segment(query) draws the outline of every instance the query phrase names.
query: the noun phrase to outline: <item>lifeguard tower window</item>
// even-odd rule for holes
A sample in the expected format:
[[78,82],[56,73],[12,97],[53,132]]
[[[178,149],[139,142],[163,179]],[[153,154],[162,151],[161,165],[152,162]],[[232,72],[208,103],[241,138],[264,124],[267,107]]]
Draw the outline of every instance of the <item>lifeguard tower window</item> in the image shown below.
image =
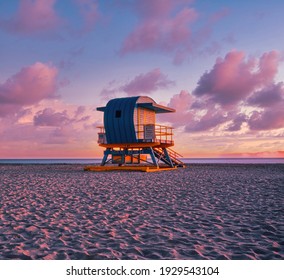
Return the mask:
[[115,113],[115,118],[121,118],[121,110],[116,110]]

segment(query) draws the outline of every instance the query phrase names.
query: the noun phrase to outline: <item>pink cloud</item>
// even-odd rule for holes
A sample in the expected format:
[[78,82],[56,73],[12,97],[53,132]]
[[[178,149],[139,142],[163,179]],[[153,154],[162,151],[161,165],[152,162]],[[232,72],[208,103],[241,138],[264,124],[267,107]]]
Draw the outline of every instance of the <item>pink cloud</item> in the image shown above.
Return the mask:
[[187,112],[190,108],[193,101],[193,97],[190,93],[185,90],[182,90],[180,93],[173,96],[168,104],[168,106],[173,108],[178,112]]
[[191,34],[191,30],[189,29],[188,24],[193,21],[196,17],[196,12],[192,9],[186,8],[177,14],[175,18],[162,20],[158,20],[155,18],[150,18],[143,22],[128,36],[124,42],[121,52],[124,54],[129,52],[142,51],[149,49],[155,49],[162,50],[167,52],[175,50],[182,46],[182,44],[187,43],[189,38]]
[[274,105],[276,105],[280,102],[284,100],[284,86],[283,82],[281,82],[277,84],[272,84],[260,90],[253,93],[247,100],[247,104],[251,106],[266,107],[270,107]]
[[112,87],[109,82],[109,84],[106,87],[101,90],[100,95],[100,97],[101,95],[104,101],[110,101],[108,100],[112,99],[116,97],[116,94],[119,90],[120,89],[116,87]]
[[278,68],[279,63],[281,59],[280,53],[274,50],[267,53],[265,53],[260,57],[259,62],[258,68],[257,77],[259,80],[258,82],[263,85],[267,85],[271,83],[274,79],[275,75],[277,74]]
[[[81,135],[76,135],[79,133],[71,125],[63,126],[48,127],[48,129],[44,129],[44,127],[35,126],[31,124],[27,123],[26,124],[10,123],[10,126],[6,125],[1,133],[1,144],[10,147],[10,152],[11,154],[15,153],[16,155],[26,150],[26,156],[30,156],[30,153],[33,153],[33,150],[38,150],[39,155],[44,152],[42,147],[50,147],[50,145],[59,144],[61,145],[70,143],[75,140],[82,143],[84,139],[81,139],[83,133],[84,133],[83,129]],[[13,150],[13,146],[16,146],[17,148],[15,152]],[[31,144],[29,143],[33,143],[33,149],[31,149]],[[7,117],[5,121],[9,120]]]
[[278,64],[280,59],[279,54],[275,51],[263,54],[259,59],[253,58],[245,60],[245,53],[238,51],[231,51],[226,55],[224,59],[218,58],[212,70],[203,74],[200,79],[196,88],[193,92],[195,96],[204,97],[216,103],[223,105],[234,105],[248,97],[253,91],[272,83],[277,72]]
[[[2,157],[30,157],[34,156],[57,157],[63,155],[67,157],[71,157],[75,155],[79,156],[80,152],[86,156],[89,154],[84,152],[88,149],[91,157],[93,150],[97,148],[92,143],[96,134],[98,124],[93,115],[94,111],[92,107],[76,106],[64,103],[57,100],[46,100],[35,106],[30,106],[29,109],[20,109],[16,114],[4,116],[6,118],[0,118],[0,130],[1,154]],[[45,104],[53,105],[53,107],[45,107]],[[89,117],[92,113],[92,119]],[[40,110],[37,108],[43,108]],[[31,142],[33,147],[31,148]]]
[[169,80],[167,76],[161,72],[159,68],[156,68],[145,74],[141,74],[135,77],[133,80],[121,87],[121,89],[129,95],[138,95],[142,93],[145,94],[149,94],[156,90],[161,89],[167,88],[175,84],[173,81]]
[[214,42],[212,46],[203,50],[202,48],[209,39],[212,32],[212,28],[215,23],[228,15],[228,9],[223,9],[209,16],[204,25],[192,28],[199,18],[198,12],[191,6],[194,1],[188,0],[182,0],[178,1],[172,0],[158,0],[154,1],[148,0],[143,1],[138,1],[129,4],[133,9],[135,14],[137,14],[139,19],[138,23],[125,39],[119,52],[123,55],[130,53],[137,52],[151,51],[162,52],[173,55],[173,64],[180,64],[190,55],[201,52],[202,53],[215,51],[220,48],[219,42]]
[[262,112],[254,111],[253,113],[248,120],[248,124],[250,129],[253,130],[268,130],[284,128],[284,109],[283,111],[284,106],[284,102],[283,102],[279,104],[278,105],[271,108],[267,108],[263,111]]
[[86,110],[86,107],[84,106],[78,106],[77,110],[75,112],[75,116],[76,118],[81,116]]
[[0,85],[0,111],[2,116],[5,115],[11,114],[22,108],[22,106],[35,104],[44,99],[48,98],[52,98],[56,97],[57,83],[57,77],[58,71],[54,66],[38,62],[32,65],[22,68],[19,72],[10,78],[4,83]]
[[[224,59],[217,59],[215,64],[212,70],[203,74],[200,79],[198,85],[193,94],[183,91],[173,96],[167,105],[176,109],[176,113],[163,116],[159,116],[159,120],[170,122],[173,126],[178,127],[184,126],[186,132],[201,132],[210,130],[235,132],[239,131],[243,128],[253,130],[262,130],[279,129],[284,127],[284,117],[283,113],[284,103],[284,89],[283,82],[275,83],[274,79],[277,72],[280,59],[279,55],[275,50],[264,54],[258,58],[251,58],[246,60],[243,52],[232,51],[226,55]],[[250,116],[251,107],[257,107],[259,108]],[[250,106],[248,112],[240,111],[247,106]]]
[[98,1],[96,0],[76,0],[75,3],[77,3],[78,7],[83,19],[83,26],[81,30],[82,33],[88,32],[92,30],[95,25],[100,17],[100,15],[98,7]]
[[197,19],[197,13],[193,8],[189,8],[185,6],[181,7],[179,5],[180,3],[185,4],[190,1],[172,1],[169,0],[165,1],[137,1],[136,10],[140,16],[140,22],[125,40],[121,49],[121,54],[126,54],[126,53],[149,50],[155,50],[167,52],[173,52],[176,54],[188,48],[191,43],[191,31],[190,24]]
[[59,26],[61,22],[61,20],[57,15],[53,7],[56,1],[57,0],[20,0],[19,6],[17,11],[15,15],[11,18],[7,20],[0,20],[0,27],[12,32],[26,34],[35,34],[39,33],[46,32],[53,30]]
[[[213,106],[209,104],[200,104],[200,106],[196,106],[197,101],[195,97],[188,92],[183,89],[180,93],[173,96],[167,106],[175,109],[177,111],[173,114],[161,114],[158,118],[159,120],[171,123],[175,127],[185,126],[185,132],[199,132],[209,130],[216,127],[232,118],[232,114],[228,114],[224,111],[217,109]],[[203,111],[202,117],[199,115]]]
[[239,131],[241,129],[243,122],[244,124],[247,120],[247,116],[244,114],[240,113],[238,114],[232,119],[232,123],[228,125],[226,130],[229,131],[233,132],[235,131]]
[[225,123],[229,118],[224,114],[226,113],[220,110],[217,110],[214,108],[207,110],[206,114],[199,119],[195,119],[187,124],[185,128],[186,133],[187,132],[197,132],[206,131],[216,127],[223,123]]
[[71,120],[67,114],[67,112],[66,110],[62,112],[56,112],[52,109],[51,108],[47,108],[37,113],[34,117],[34,124],[37,126],[63,126],[70,123],[72,121]]
[[188,92],[184,90],[183,90],[178,94],[174,95],[170,100],[170,101],[167,105],[167,106],[176,110],[177,111],[173,114],[161,114],[157,116],[159,121],[169,122],[173,124],[176,127],[183,126],[191,122],[194,118],[194,111],[191,110],[191,107],[194,100],[194,97]]
[[85,122],[89,120],[91,116],[87,115],[83,115],[86,109],[84,106],[78,106],[73,115],[75,116],[70,116],[70,113],[69,113],[65,110],[61,112],[56,112],[54,109],[50,108],[46,108],[36,113],[33,119],[35,127],[36,126],[40,126],[61,127],[65,127],[65,126],[74,124],[80,122]]

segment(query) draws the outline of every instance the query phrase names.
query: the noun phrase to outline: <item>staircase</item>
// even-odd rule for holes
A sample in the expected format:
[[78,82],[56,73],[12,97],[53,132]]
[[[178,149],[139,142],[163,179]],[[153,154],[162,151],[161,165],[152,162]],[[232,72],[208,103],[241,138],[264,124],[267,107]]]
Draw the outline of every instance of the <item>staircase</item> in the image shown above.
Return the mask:
[[153,150],[155,156],[158,160],[158,163],[161,159],[161,161],[168,165],[173,166],[171,165],[178,167],[185,167],[185,165],[182,161],[178,159],[178,157],[182,157],[180,154],[169,148],[160,148],[154,147]]

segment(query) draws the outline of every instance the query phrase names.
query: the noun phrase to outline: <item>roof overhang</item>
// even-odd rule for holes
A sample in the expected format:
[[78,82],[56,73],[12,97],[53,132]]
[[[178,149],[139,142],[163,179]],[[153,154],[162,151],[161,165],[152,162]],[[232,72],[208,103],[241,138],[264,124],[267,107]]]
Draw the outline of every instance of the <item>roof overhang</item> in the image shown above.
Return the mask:
[[[154,102],[146,102],[142,103],[136,103],[137,108],[138,107],[145,108],[151,110],[152,110],[156,113],[164,113],[175,112],[176,110],[172,108],[167,107],[162,105],[160,105]],[[103,106],[105,107],[97,107],[96,110],[98,111],[105,112],[107,106]]]
[[157,113],[164,113],[175,112],[175,109],[160,105],[156,103],[137,103],[137,107],[140,107],[152,110],[156,112]]
[[104,112],[106,108],[107,107],[97,107],[96,109],[97,111],[101,111]]

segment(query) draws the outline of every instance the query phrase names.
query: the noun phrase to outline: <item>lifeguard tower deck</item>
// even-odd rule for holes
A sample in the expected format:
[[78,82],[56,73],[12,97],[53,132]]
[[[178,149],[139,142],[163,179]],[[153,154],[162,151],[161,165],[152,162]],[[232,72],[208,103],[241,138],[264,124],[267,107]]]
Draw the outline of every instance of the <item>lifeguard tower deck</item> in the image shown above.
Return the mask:
[[[149,172],[167,170],[171,170],[180,167],[185,167],[184,163],[179,159],[181,155],[172,150],[170,147],[174,146],[172,127],[156,124],[156,114],[161,113],[174,113],[174,109],[157,104],[153,99],[145,96],[137,96],[139,97],[118,98],[110,100],[105,107],[98,107],[97,110],[104,112],[104,126],[99,127],[100,131],[98,134],[98,142],[100,146],[105,148],[104,155],[100,166],[87,166],[84,170],[93,171],[126,170],[135,170]],[[147,161],[149,156],[152,161]]]

